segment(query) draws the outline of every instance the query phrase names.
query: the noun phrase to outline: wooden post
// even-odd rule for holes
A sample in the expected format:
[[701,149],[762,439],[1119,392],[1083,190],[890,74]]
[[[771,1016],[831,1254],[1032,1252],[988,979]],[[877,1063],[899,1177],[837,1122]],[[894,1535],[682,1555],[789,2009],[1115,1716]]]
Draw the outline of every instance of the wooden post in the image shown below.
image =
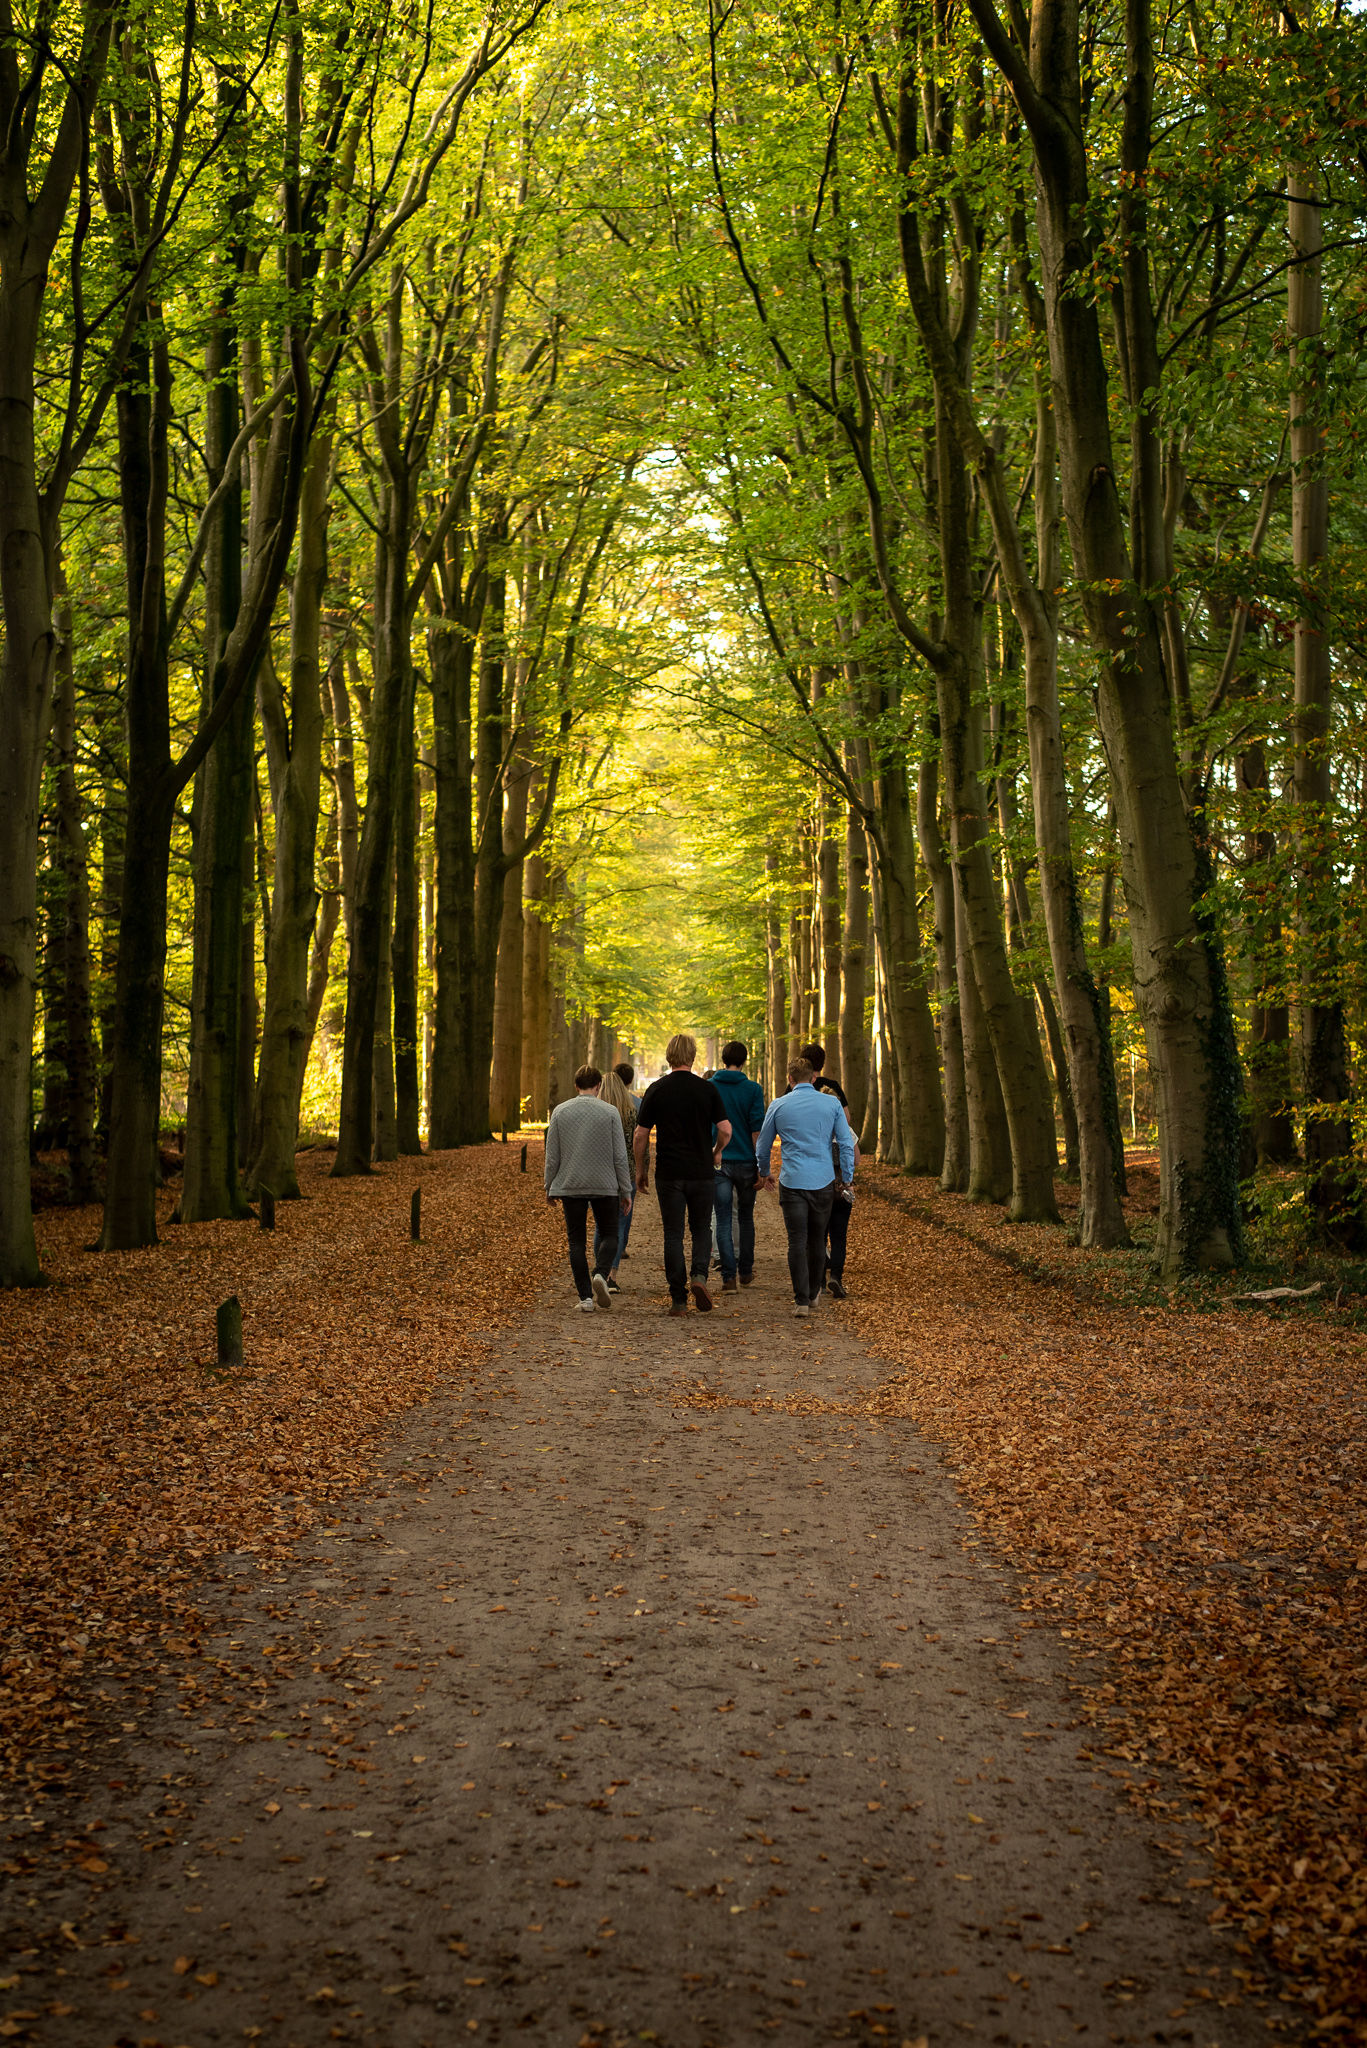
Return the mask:
[[524,1143],[521,1148],[520,1172],[525,1173],[527,1170],[528,1145]]
[[263,1186],[258,1189],[259,1213],[259,1224],[263,1232],[275,1232],[275,1196],[272,1190]]
[[506,1122],[502,1125],[501,1136],[501,1142],[506,1145],[508,1141],[508,1128]]
[[232,1296],[219,1305],[216,1317],[217,1339],[217,1363],[220,1368],[240,1368],[244,1365],[241,1304],[237,1296]]
[[416,1243],[421,1241],[421,1209],[422,1191],[420,1186],[412,1193],[410,1208],[410,1233],[412,1241]]

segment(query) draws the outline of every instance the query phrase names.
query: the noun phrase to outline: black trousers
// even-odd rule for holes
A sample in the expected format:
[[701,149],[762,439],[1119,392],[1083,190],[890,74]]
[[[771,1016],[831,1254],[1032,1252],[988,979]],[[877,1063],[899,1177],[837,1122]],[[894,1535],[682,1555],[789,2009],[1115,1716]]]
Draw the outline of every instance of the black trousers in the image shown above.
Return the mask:
[[829,1248],[827,1262],[830,1273],[837,1279],[842,1279],[846,1259],[847,1241],[853,1205],[837,1196],[833,1202],[828,1225]]
[[616,1257],[620,1214],[619,1197],[615,1194],[604,1196],[566,1196],[561,1198],[568,1241],[571,1268],[580,1300],[592,1297],[591,1279],[586,1250],[587,1215],[591,1206],[599,1241],[596,1270],[606,1277],[611,1270]]
[[826,1233],[830,1222],[836,1184],[833,1180],[821,1189],[802,1189],[779,1186],[779,1201],[788,1237],[788,1262],[795,1302],[802,1306],[816,1301],[824,1282]]
[[672,1300],[677,1304],[687,1303],[690,1269],[683,1254],[685,1221],[691,1238],[691,1277],[706,1280],[712,1257],[712,1225],[715,1190],[713,1175],[702,1180],[663,1180],[656,1176],[656,1191],[663,1226],[665,1274]]

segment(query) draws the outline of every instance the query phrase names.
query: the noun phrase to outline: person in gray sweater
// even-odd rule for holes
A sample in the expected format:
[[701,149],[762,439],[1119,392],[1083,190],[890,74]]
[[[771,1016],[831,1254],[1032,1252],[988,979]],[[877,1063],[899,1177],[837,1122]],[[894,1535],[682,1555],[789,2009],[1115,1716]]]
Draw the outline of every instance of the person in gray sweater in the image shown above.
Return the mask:
[[[620,1218],[630,1213],[633,1196],[633,1179],[620,1115],[614,1107],[598,1098],[603,1076],[594,1066],[584,1065],[574,1074],[576,1096],[553,1110],[547,1128],[545,1151],[545,1187],[547,1203],[562,1202],[568,1242],[570,1262],[581,1310],[609,1309],[612,1301],[607,1279],[616,1261]],[[594,1272],[591,1279],[586,1251],[587,1215],[592,1208],[598,1241]]]

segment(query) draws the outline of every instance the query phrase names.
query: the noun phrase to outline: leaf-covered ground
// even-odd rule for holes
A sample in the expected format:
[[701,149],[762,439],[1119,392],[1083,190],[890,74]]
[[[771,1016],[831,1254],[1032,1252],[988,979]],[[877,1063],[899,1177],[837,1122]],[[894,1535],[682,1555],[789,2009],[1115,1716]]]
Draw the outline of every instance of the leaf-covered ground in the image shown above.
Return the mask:
[[[367,1482],[384,1423],[424,1397],[442,1376],[470,1374],[484,1356],[476,1334],[503,1326],[538,1286],[562,1249],[560,1215],[527,1198],[518,1147],[497,1145],[384,1166],[368,1179],[331,1181],[329,1153],[300,1155],[304,1201],[279,1205],[274,1235],[245,1222],[169,1227],[174,1187],[161,1198],[162,1243],[135,1253],[97,1255],[85,1249],[98,1230],[98,1211],[44,1209],[36,1222],[48,1287],[0,1297],[0,1455],[3,1459],[0,1530],[8,1561],[0,1588],[0,1751],[10,1769],[47,1783],[64,1780],[91,1721],[132,1696],[157,1694],[164,1655],[177,1656],[201,1623],[189,1596],[216,1551],[286,1552],[332,1501]],[[232,1293],[242,1301],[246,1371],[216,1372],[215,1308]],[[410,1195],[421,1186],[423,1242],[410,1242]]]
[[[1014,1228],[923,1183],[876,1170],[852,1231],[849,1277],[861,1333],[897,1367],[880,1399],[887,1411],[910,1415],[951,1456],[988,1544],[1027,1573],[1031,1603],[1097,1658],[1097,1683],[1081,1696],[1100,1751],[1132,1764],[1134,1788],[1160,1819],[1172,1800],[1198,1816],[1215,1861],[1211,1921],[1234,1923],[1252,1965],[1270,1956],[1320,2030],[1339,2038],[1367,2038],[1367,1355],[1362,1338],[1323,1319],[1286,1321],[1227,1302],[1206,1312],[1116,1306],[1106,1298],[1107,1265],[1070,1249],[1058,1229]],[[1154,1195],[1141,1171],[1132,1208],[1141,1213]]]
[[[1080,1699],[1098,1752],[1131,1766],[1135,1794],[1156,1818],[1194,1811],[1214,1856],[1211,1921],[1228,1927],[1254,1985],[1274,1963],[1290,1982],[1288,2015],[1336,2038],[1367,2038],[1367,1696],[1364,1340],[1329,1317],[1287,1319],[1229,1304],[1144,1306],[1135,1255],[1089,1260],[1058,1229],[1011,1228],[922,1182],[870,1172],[851,1235],[849,1318],[892,1369],[871,1408],[909,1416],[950,1455],[988,1545],[1023,1571],[1035,1619],[1061,1628],[1098,1675]],[[508,1322],[562,1257],[559,1216],[528,1196],[515,1145],[389,1166],[367,1181],[330,1182],[326,1153],[301,1160],[306,1202],[281,1206],[274,1238],[246,1223],[168,1230],[154,1251],[110,1257],[86,1252],[95,1213],[44,1210],[38,1228],[51,1288],[0,1299],[6,1485],[0,1515],[11,1564],[0,1592],[0,1745],[33,1790],[75,1777],[88,1734],[179,1687],[238,1683],[183,1654],[204,1624],[191,1602],[219,1551],[277,1555],[372,1476],[388,1422],[453,1374],[459,1384],[484,1358],[478,1334]],[[231,1292],[242,1298],[249,1370],[229,1377],[214,1371],[214,1308]],[[408,1241],[409,1195],[424,1186],[424,1244]],[[1131,1209],[1141,1218],[1156,1193],[1141,1162]]]

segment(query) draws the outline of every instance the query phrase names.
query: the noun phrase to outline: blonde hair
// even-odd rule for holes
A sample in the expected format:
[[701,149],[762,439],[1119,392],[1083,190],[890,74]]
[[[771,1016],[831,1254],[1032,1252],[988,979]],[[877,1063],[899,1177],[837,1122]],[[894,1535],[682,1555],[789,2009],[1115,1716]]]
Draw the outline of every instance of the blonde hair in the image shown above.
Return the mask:
[[689,1066],[695,1061],[697,1052],[696,1039],[685,1033],[679,1033],[671,1037],[666,1048],[666,1062],[672,1068]]
[[618,1113],[622,1121],[625,1135],[630,1136],[635,1122],[635,1110],[629,1091],[614,1071],[603,1076],[599,1100],[609,1103]]

